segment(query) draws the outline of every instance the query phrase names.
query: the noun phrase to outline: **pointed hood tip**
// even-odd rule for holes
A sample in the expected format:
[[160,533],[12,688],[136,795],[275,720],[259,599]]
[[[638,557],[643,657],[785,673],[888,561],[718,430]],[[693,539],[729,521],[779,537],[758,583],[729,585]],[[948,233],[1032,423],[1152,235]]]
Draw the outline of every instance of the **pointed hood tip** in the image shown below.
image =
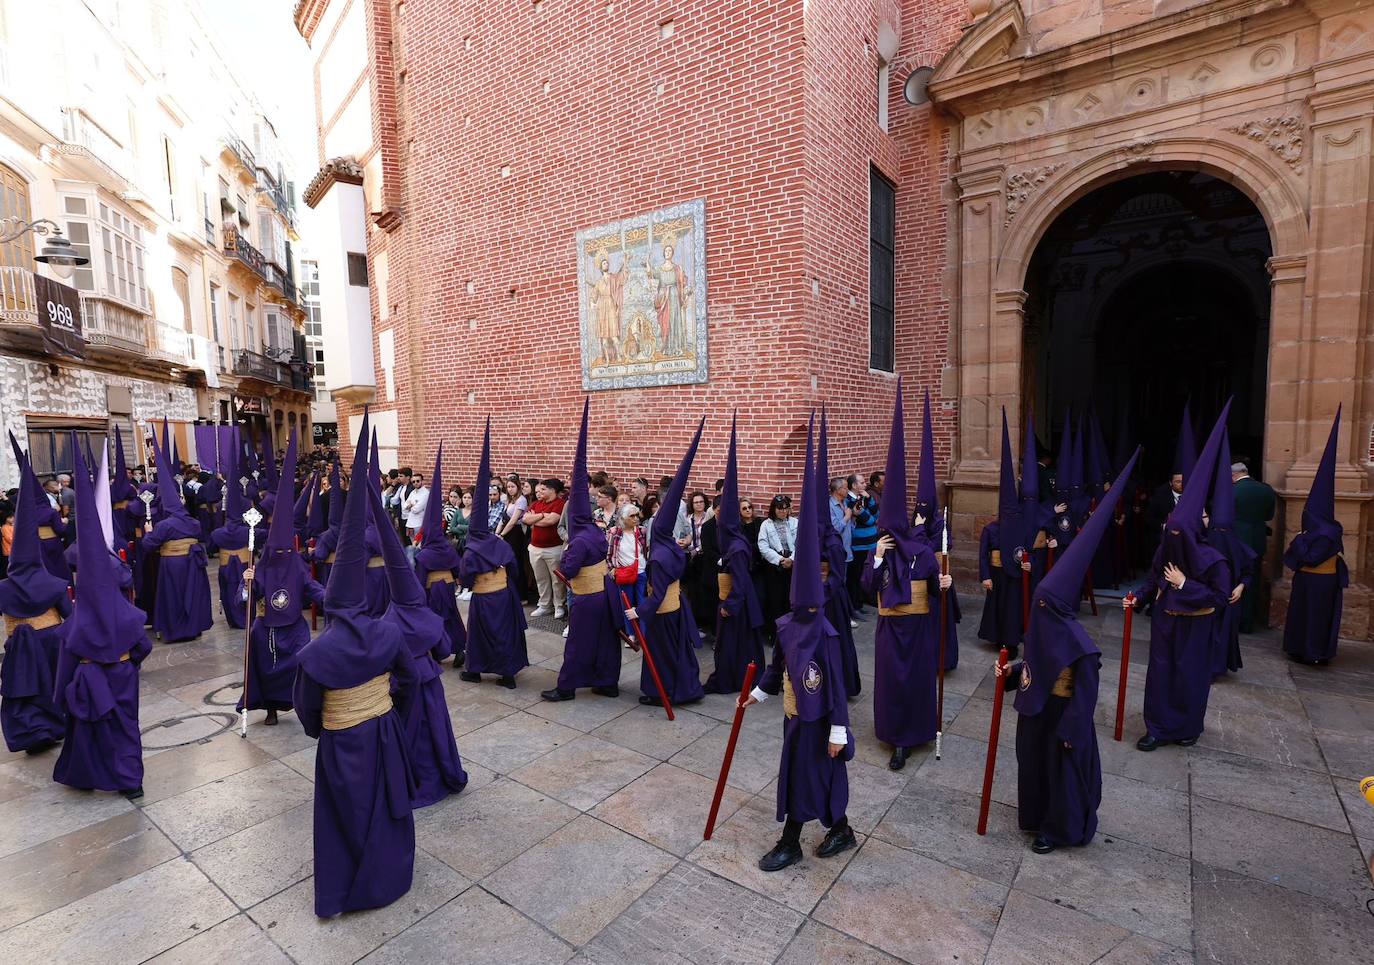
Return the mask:
[[370,487],[367,482],[369,418],[365,410],[358,439],[355,446],[350,487],[344,499],[342,517],[325,597],[326,609],[338,613],[349,613],[354,617],[358,617],[365,604],[364,584],[367,555],[365,544],[365,531],[368,520],[368,503],[370,499]]
[[1186,475],[1183,492],[1165,524],[1170,529],[1186,530],[1196,535],[1201,533],[1203,513],[1210,490],[1215,466],[1233,399],[1227,399],[1193,467],[1193,478],[1204,481],[1202,485],[1189,485]]
[[706,419],[703,415],[698,426],[660,506],[653,519],[652,527],[653,543],[670,540],[677,518],[677,512],[687,485],[691,470],[704,430]]
[[[293,485],[297,459],[297,445],[295,429],[291,429],[283,469],[278,480],[273,506],[293,507]],[[295,524],[294,513],[283,511],[273,513],[263,551],[294,549]]]
[[906,468],[906,452],[902,380],[899,375],[895,397],[884,476],[884,484],[880,499],[878,526],[907,547],[905,551],[909,553],[909,546],[912,536],[908,502],[908,488]]
[[1139,458],[1141,450],[1138,445],[1105,495],[1103,501],[1089,517],[1083,527],[1049,572],[1042,577],[1036,589],[1036,596],[1051,597],[1062,606],[1071,608],[1077,605],[1088,570],[1125,489],[1125,481],[1129,479]]
[[[448,546],[443,525],[443,501],[444,497],[442,473],[443,444],[441,440],[437,448],[430,480],[430,490],[421,525],[422,547],[433,547],[442,543]],[[474,510],[477,505],[474,493]]]
[[803,481],[791,578],[790,601],[793,614],[803,616],[813,611],[820,613],[824,605],[824,594],[820,571],[821,553],[819,522],[819,502],[814,493],[817,483],[814,435],[814,414],[809,428],[804,462]]
[[1302,512],[1302,524],[1304,533],[1325,530],[1330,535],[1343,534],[1343,528],[1335,516],[1335,479],[1343,405],[1339,403]]

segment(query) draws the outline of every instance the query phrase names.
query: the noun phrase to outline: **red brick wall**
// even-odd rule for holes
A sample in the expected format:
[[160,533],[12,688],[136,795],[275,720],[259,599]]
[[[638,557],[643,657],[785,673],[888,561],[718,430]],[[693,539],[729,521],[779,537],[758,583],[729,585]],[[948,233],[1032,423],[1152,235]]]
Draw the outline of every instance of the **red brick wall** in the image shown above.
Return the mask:
[[[832,468],[870,470],[883,464],[893,379],[868,372],[868,168],[871,160],[898,184],[898,367],[907,377],[909,411],[918,412],[920,387],[938,393],[948,343],[944,179],[947,128],[901,100],[901,84],[911,66],[934,62],[959,34],[965,3],[941,0],[942,14],[912,0],[810,0],[804,20],[801,0],[770,3],[734,0],[653,6],[548,0],[497,4],[403,4],[392,17],[401,225],[390,234],[375,232],[371,252],[389,251],[389,295],[396,342],[395,380],[398,406],[404,461],[428,465],[438,441],[446,442],[446,480],[470,484],[483,417],[492,415],[495,468],[567,473],[580,401],[576,231],[697,198],[706,201],[710,381],[707,385],[592,393],[591,466],[608,468],[620,479],[672,471],[699,416],[711,416],[692,479],[703,487],[723,469],[730,410],[739,407],[744,489],[761,498],[779,489],[795,493],[807,411],[826,400],[832,411]],[[899,3],[904,17],[902,47],[892,72],[891,136],[878,130],[875,39],[879,15],[895,22]],[[946,466],[953,412],[939,411],[941,470]],[[660,40],[659,23],[670,16],[674,36]],[[913,462],[919,421],[910,422]]]

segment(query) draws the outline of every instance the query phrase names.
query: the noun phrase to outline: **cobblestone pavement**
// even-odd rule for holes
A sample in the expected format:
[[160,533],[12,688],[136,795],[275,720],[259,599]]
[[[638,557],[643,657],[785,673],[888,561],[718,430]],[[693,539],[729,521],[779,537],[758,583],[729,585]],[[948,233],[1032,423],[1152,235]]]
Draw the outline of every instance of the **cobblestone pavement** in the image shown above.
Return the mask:
[[[1184,963],[1374,963],[1374,921],[1364,904],[1374,895],[1365,863],[1374,853],[1374,810],[1361,799],[1356,781],[1374,770],[1374,646],[1346,642],[1331,668],[1303,668],[1283,660],[1275,634],[1245,638],[1243,671],[1213,688],[1205,733],[1196,747],[1137,753],[1149,620],[1136,619],[1125,742],[1110,739],[1122,632],[1119,609],[1083,619],[1105,651],[1098,728],[1105,774],[1100,833],[1091,846],[1036,857],[1015,822],[1014,716],[1007,701],[989,833],[974,833],[991,706],[991,651],[975,641],[977,603],[965,606],[960,667],[947,677],[944,759],[924,749],[898,774],[885,767],[890,752],[872,736],[871,675],[851,711],[858,744],[849,814],[861,847],[829,861],[813,857],[821,829],[806,827],[806,860],[783,873],[764,875],[755,861],[777,838],[774,805],[781,700],[749,710],[713,841],[700,838],[732,714],[732,698],[717,695],[678,713],[676,722],[637,704],[639,659],[626,650],[621,697],[547,704],[537,694],[554,683],[563,643],[549,621],[530,631],[531,666],[515,691],[443,677],[469,783],[462,793],[416,814],[418,851],[412,891],[388,908],[321,922],[312,913],[311,809],[314,745],[289,713],[272,729],[256,713],[246,741],[230,730],[240,678],[240,637],[220,626],[197,642],[156,646],[141,672],[147,795],[135,806],[118,796],[69,790],[50,782],[54,754],[0,757],[0,962],[34,962],[657,962]],[[872,621],[858,630],[862,667],[873,668]]]

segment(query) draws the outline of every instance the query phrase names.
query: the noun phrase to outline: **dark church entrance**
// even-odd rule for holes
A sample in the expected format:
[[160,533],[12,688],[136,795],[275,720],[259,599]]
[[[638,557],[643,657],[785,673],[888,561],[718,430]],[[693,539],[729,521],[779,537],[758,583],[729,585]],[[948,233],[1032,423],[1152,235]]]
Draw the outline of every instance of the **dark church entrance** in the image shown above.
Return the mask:
[[1164,479],[1171,473],[1175,442],[1185,402],[1190,404],[1199,442],[1227,397],[1235,397],[1229,424],[1234,458],[1245,458],[1257,474],[1261,467],[1269,334],[1269,276],[1265,265],[1272,252],[1267,225],[1251,200],[1228,183],[1200,172],[1166,171],[1139,175],[1102,186],[1075,202],[1052,224],[1039,243],[1026,276],[1024,397],[1033,411],[1040,438],[1054,447],[1066,412],[1095,411],[1113,452],[1122,450],[1116,438],[1127,425],[1128,437],[1143,444],[1143,480],[1148,486]]

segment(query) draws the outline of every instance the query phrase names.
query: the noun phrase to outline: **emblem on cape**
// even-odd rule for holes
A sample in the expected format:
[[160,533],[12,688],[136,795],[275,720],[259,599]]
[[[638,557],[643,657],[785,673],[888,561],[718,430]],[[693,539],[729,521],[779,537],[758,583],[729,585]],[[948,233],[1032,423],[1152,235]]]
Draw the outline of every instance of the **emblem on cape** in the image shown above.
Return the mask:
[[270,596],[270,605],[276,610],[281,611],[286,609],[290,602],[290,597],[285,589],[279,589]]
[[1064,532],[1068,532],[1072,526],[1071,521],[1066,514],[1058,516],[1057,525],[1059,529]]
[[1019,684],[1019,689],[1023,691],[1028,690],[1032,683],[1032,674],[1028,663],[1023,661],[1021,672],[1021,678]]
[[818,666],[814,661],[809,661],[806,667],[802,683],[804,688],[808,693],[813,694],[817,693],[821,686],[822,680],[822,676]]
[[1027,555],[1025,547],[1017,546],[1013,553],[1013,558],[1018,564],[1024,561]]

